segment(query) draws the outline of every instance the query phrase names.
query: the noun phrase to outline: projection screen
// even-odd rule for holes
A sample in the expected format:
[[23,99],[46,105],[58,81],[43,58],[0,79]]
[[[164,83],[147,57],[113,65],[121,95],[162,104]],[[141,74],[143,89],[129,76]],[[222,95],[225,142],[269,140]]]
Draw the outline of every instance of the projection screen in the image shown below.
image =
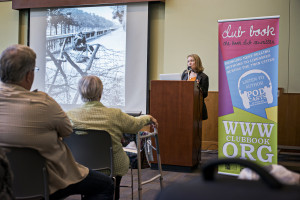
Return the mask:
[[35,80],[31,90],[37,89],[46,92],[60,104],[65,111],[79,106],[83,103],[77,90],[77,83],[82,76],[89,75],[96,75],[102,80],[104,88],[101,101],[105,106],[119,108],[126,112],[141,112],[146,115],[147,107],[147,76],[148,24],[148,3],[132,3],[127,5],[111,5],[87,7],[58,8],[44,9],[30,9],[30,16],[29,41],[30,46],[37,54],[37,61],[36,66],[40,69],[35,75]]

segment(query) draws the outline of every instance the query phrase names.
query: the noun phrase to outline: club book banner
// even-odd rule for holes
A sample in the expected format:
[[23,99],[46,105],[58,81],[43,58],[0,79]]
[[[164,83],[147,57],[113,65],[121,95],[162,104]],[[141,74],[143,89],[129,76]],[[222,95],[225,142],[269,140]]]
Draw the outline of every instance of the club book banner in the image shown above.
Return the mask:
[[[279,35],[279,16],[270,16],[272,17],[248,18],[229,20],[218,20],[219,36],[219,107],[218,130],[218,146],[219,158],[239,158],[253,161],[261,165],[277,164],[277,108],[278,104],[277,100],[278,84],[278,57]],[[234,174],[239,174],[241,170],[241,166],[235,165],[224,165],[219,167],[219,173]]]

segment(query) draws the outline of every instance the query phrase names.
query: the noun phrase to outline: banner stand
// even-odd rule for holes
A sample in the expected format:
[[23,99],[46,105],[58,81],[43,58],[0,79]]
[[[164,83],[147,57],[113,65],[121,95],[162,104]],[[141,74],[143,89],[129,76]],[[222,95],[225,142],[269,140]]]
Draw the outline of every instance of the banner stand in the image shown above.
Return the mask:
[[[278,89],[278,58],[279,36],[279,16],[269,16],[265,17],[247,18],[221,20],[218,21],[219,33],[219,98],[218,139],[218,158],[239,158],[253,161],[262,166],[266,165],[277,164],[277,134],[278,130],[277,115],[278,101],[277,97]],[[219,167],[219,173],[225,174],[238,175],[242,169],[239,165],[224,165]]]

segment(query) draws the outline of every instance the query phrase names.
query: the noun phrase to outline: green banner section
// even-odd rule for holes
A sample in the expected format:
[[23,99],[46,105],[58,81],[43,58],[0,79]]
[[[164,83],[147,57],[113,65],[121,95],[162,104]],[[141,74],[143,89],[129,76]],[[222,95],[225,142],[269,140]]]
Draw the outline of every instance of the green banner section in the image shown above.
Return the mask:
[[[276,122],[269,119],[263,118],[245,111],[234,107],[234,113],[226,115],[219,117],[218,124],[219,134],[218,132],[219,141],[218,154],[219,158],[237,158],[251,160],[263,166],[266,165],[277,164],[277,130],[278,126]],[[242,169],[241,166],[235,165],[224,165],[219,167],[219,172],[229,174],[239,174]],[[277,107],[273,107],[274,110],[277,110]]]

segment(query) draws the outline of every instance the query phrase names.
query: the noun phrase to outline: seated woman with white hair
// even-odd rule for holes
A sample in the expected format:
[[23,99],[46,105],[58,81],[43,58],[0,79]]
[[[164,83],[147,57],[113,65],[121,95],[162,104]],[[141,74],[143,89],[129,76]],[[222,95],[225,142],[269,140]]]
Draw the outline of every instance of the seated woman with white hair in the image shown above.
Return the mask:
[[67,114],[72,122],[73,128],[88,129],[105,130],[111,135],[113,148],[114,160],[114,166],[116,178],[116,182],[115,199],[119,199],[120,185],[121,179],[127,172],[129,168],[129,159],[127,155],[123,150],[123,147],[121,141],[123,137],[123,133],[130,133],[135,134],[143,127],[148,124],[152,123],[158,126],[157,120],[150,115],[146,115],[135,117],[129,115],[123,112],[119,109],[113,108],[107,108],[100,102],[102,94],[103,89],[103,85],[101,80],[97,76],[93,76],[85,76],[81,78],[78,85],[78,89],[82,99],[86,103],[81,107],[76,109],[70,110]]

